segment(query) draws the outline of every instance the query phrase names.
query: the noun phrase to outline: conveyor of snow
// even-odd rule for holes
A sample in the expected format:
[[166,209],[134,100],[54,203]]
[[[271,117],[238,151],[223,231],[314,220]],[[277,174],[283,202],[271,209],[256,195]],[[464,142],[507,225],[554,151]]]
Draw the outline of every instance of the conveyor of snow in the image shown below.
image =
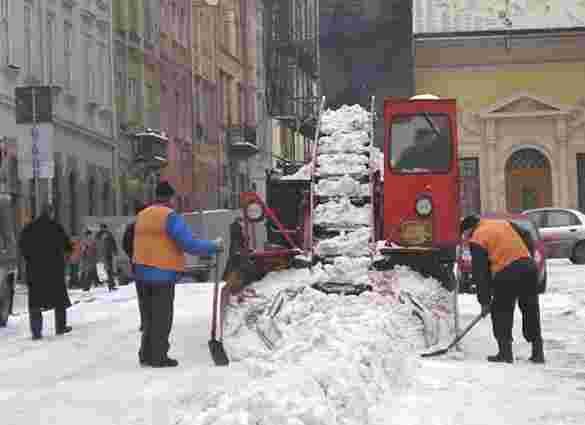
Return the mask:
[[323,196],[365,196],[369,194],[369,187],[368,183],[362,184],[348,175],[343,176],[338,178],[333,178],[323,179],[319,181],[315,188],[317,194]]
[[338,236],[320,241],[316,244],[315,253],[321,256],[336,255],[344,255],[350,257],[356,257],[369,255],[368,243],[371,236],[371,227],[365,227],[352,232],[344,232]]
[[348,199],[343,198],[339,200],[333,200],[317,205],[314,211],[314,223],[317,225],[329,225],[339,227],[352,226],[369,225],[370,221],[370,205],[366,205],[361,207],[354,206]]
[[344,131],[349,132],[357,130],[368,130],[371,126],[371,122],[370,113],[359,105],[356,104],[351,106],[345,105],[336,110],[329,109],[323,112],[321,127],[321,132],[324,134],[330,135],[338,131]]
[[363,152],[367,152],[369,148],[368,147],[370,140],[368,133],[363,131],[350,132],[352,133],[341,132],[337,132],[329,136],[324,136],[319,139],[318,154],[326,154],[348,152],[358,153]]

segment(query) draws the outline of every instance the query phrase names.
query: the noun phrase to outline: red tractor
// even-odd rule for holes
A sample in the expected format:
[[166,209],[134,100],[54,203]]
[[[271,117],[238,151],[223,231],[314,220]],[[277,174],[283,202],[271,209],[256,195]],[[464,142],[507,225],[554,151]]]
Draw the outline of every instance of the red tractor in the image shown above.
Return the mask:
[[[386,269],[398,264],[408,265],[426,275],[436,277],[448,287],[453,285],[453,265],[456,259],[456,248],[460,240],[458,144],[455,100],[426,95],[405,99],[385,98],[383,115],[384,123],[384,164],[381,170],[371,166],[366,180],[370,182],[370,197],[372,216],[372,241],[386,240],[385,246],[379,252],[383,256],[372,263],[375,269]],[[268,177],[266,202],[255,192],[242,193],[240,198],[244,216],[245,228],[250,241],[249,253],[259,270],[265,272],[271,269],[273,262],[290,265],[294,258],[314,264],[313,209],[320,199],[315,194],[315,153],[320,134],[318,128],[309,164],[312,172],[309,180],[286,180]],[[268,243],[263,247],[255,246],[254,223],[267,222]]]

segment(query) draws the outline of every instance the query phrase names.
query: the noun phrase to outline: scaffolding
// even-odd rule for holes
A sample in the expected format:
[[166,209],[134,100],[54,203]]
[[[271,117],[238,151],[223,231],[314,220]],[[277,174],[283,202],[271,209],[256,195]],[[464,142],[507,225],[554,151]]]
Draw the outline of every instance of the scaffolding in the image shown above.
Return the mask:
[[270,115],[284,121],[307,137],[313,137],[320,93],[319,72],[319,0],[265,0],[265,31],[266,43],[265,56],[267,85],[266,90],[267,108]]

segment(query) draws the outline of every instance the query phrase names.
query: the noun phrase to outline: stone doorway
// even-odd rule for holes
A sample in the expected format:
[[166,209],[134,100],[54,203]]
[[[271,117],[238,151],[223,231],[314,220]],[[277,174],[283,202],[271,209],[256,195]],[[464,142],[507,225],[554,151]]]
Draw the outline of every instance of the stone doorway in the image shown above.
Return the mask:
[[547,207],[552,206],[552,180],[550,163],[547,157],[535,148],[526,148],[516,151],[511,155],[506,164],[506,203],[508,211],[513,212],[519,212],[527,209]]

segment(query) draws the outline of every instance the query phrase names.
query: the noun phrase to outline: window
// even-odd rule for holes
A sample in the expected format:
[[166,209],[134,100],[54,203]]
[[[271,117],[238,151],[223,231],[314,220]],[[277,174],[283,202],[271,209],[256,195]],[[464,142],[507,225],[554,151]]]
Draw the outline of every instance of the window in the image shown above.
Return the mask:
[[108,74],[105,63],[107,59],[106,48],[104,44],[100,43],[98,47],[97,65],[98,69],[97,86],[97,93],[99,97],[100,95],[101,104],[106,104],[107,102],[106,96],[107,98],[106,90],[107,84],[106,75]]
[[128,95],[133,105],[136,103],[137,95],[137,80],[134,78],[129,78],[128,81]]
[[150,83],[146,83],[145,90],[145,105],[147,109],[151,109],[153,107],[154,103],[154,91],[152,83],[148,82]]
[[71,23],[66,21],[64,27],[64,58],[65,74],[64,78],[65,88],[70,89],[72,88],[72,84],[73,78],[72,70],[73,40],[72,41],[73,28]]
[[547,213],[547,218],[545,227],[558,227],[575,226],[581,224],[578,218],[574,214],[567,211],[551,211]]
[[32,74],[32,51],[33,47],[32,30],[32,6],[29,4],[25,4],[24,11],[24,38],[25,36],[24,45],[25,49],[24,68],[26,78]]
[[413,174],[419,173],[446,172],[450,170],[452,157],[451,137],[448,116],[444,114],[397,115],[393,117],[392,125],[390,131],[390,168],[395,172]]
[[95,178],[92,176],[89,181],[88,186],[88,215],[90,216],[94,216],[96,212],[95,205],[95,197],[96,185]]
[[54,48],[55,36],[55,15],[49,12],[47,19],[47,69],[48,73],[47,78],[48,78],[48,82],[51,86],[54,82],[55,72],[54,68],[55,62]]
[[93,49],[93,41],[90,36],[86,35],[84,42],[84,60],[86,85],[87,89],[87,100],[92,100],[95,96],[95,70],[92,64],[91,58],[95,57],[92,53]]

